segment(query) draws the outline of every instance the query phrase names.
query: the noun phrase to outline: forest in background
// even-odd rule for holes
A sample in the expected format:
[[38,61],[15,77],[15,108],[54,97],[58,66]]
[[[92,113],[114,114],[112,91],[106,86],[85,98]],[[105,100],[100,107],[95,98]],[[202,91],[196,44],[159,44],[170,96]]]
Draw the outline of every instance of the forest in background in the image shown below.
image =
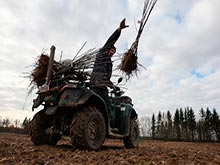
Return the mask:
[[[144,116],[139,118],[139,123],[140,133],[141,137],[149,139],[158,140],[162,140],[173,141],[171,140],[180,141],[193,141],[216,142],[220,142],[220,117],[215,108],[211,110],[207,107],[206,109],[200,108],[199,114],[195,114],[195,113],[192,107],[188,107],[184,108],[177,108],[173,115],[169,110],[167,112],[163,112],[159,111],[157,114],[153,113],[152,117],[148,117]],[[0,132],[18,133],[25,134],[29,134],[29,125],[32,119],[26,117],[23,121],[17,120],[19,119],[14,120],[7,118],[3,118],[2,119],[0,115]]]
[[29,132],[29,125],[31,121],[31,118],[29,118],[25,117],[25,118],[21,123],[21,121],[17,119],[13,120],[9,118],[1,118],[1,115],[0,118],[0,132],[14,133],[23,134],[28,134]]
[[188,107],[184,108],[177,108],[173,115],[169,110],[167,112],[163,112],[159,111],[158,114],[153,114],[151,118],[147,117],[142,117],[139,119],[140,125],[140,132],[143,137],[148,137],[152,139],[169,140],[169,141],[173,140],[178,141],[202,141],[209,142],[213,141],[216,142],[220,142],[220,118],[215,108],[211,111],[208,107],[205,109],[201,108],[197,117],[192,107]]

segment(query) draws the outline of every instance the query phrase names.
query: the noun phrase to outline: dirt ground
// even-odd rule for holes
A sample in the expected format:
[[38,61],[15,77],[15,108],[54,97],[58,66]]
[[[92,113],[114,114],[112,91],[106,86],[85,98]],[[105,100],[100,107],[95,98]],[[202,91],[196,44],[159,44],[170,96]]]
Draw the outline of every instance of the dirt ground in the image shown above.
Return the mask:
[[68,138],[62,139],[57,145],[53,147],[45,145],[41,146],[36,146],[31,142],[30,137],[25,135],[7,134],[0,133],[0,164],[8,165],[9,164],[29,164],[39,164],[43,165],[64,164],[101,164],[99,165],[108,164],[118,164],[122,165],[131,164],[147,165],[162,164],[182,164],[186,165],[190,164],[213,164],[220,165],[220,143],[201,143],[179,142],[150,141],[145,140],[140,142],[139,147],[134,149],[126,149],[123,144],[121,140],[106,140],[102,148],[98,151],[89,151],[74,149],[71,144]]

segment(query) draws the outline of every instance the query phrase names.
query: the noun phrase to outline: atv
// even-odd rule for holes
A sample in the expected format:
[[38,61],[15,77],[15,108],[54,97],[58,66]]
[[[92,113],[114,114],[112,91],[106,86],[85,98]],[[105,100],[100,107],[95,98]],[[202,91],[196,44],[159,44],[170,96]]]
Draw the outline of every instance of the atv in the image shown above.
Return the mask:
[[[121,96],[125,93],[119,88],[113,90],[109,93],[112,105],[111,106],[111,114],[108,113],[105,101],[96,93],[90,89],[89,83],[84,80],[82,81],[75,81],[66,75],[66,69],[61,76],[59,71],[59,79],[57,79],[57,75],[53,73],[54,71],[54,57],[55,47],[52,45],[47,70],[47,76],[44,84],[39,89],[37,99],[34,100],[33,109],[42,105],[43,109],[36,113],[33,118],[30,125],[30,134],[32,142],[36,145],[56,145],[63,135],[70,137],[73,146],[83,149],[90,150],[97,150],[101,148],[106,138],[111,139],[122,139],[126,148],[131,148],[138,147],[139,141],[139,137],[138,116],[133,106],[131,97],[125,96]],[[120,77],[118,84],[123,80]]]

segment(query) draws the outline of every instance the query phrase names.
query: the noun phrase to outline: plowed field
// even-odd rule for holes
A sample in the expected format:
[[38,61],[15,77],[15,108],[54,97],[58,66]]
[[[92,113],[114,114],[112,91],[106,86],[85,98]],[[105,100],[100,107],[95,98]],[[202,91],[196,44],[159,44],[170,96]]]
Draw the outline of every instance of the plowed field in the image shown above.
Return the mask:
[[140,142],[139,147],[134,149],[126,149],[123,144],[121,140],[106,140],[102,148],[98,151],[87,151],[83,150],[75,149],[71,146],[70,140],[67,138],[63,138],[57,145],[53,147],[45,145],[41,146],[35,146],[31,141],[29,136],[20,135],[12,134],[6,134],[0,133],[0,164],[13,164],[23,164],[38,164],[45,165],[64,164],[68,165],[73,164],[101,164],[99,165],[108,164],[118,164],[122,165],[131,164],[142,164],[146,165],[151,164],[182,164],[186,165],[191,164],[213,164],[220,165],[220,143],[202,143],[180,142],[149,141],[145,140]]

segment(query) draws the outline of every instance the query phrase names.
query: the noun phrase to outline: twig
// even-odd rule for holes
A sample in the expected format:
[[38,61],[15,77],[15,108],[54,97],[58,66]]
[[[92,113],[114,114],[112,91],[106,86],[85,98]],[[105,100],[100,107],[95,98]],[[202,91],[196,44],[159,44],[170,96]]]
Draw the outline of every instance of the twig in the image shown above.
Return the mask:
[[152,11],[157,1],[158,0],[145,0],[144,5],[143,11],[142,13],[142,17],[140,22],[140,26],[135,40],[132,44],[130,48],[124,54],[124,56],[120,65],[119,64],[119,69],[124,72],[127,77],[127,79],[131,79],[129,78],[135,73],[137,76],[138,66],[138,65],[142,66],[137,61],[138,58],[137,55],[138,46],[140,37]]

